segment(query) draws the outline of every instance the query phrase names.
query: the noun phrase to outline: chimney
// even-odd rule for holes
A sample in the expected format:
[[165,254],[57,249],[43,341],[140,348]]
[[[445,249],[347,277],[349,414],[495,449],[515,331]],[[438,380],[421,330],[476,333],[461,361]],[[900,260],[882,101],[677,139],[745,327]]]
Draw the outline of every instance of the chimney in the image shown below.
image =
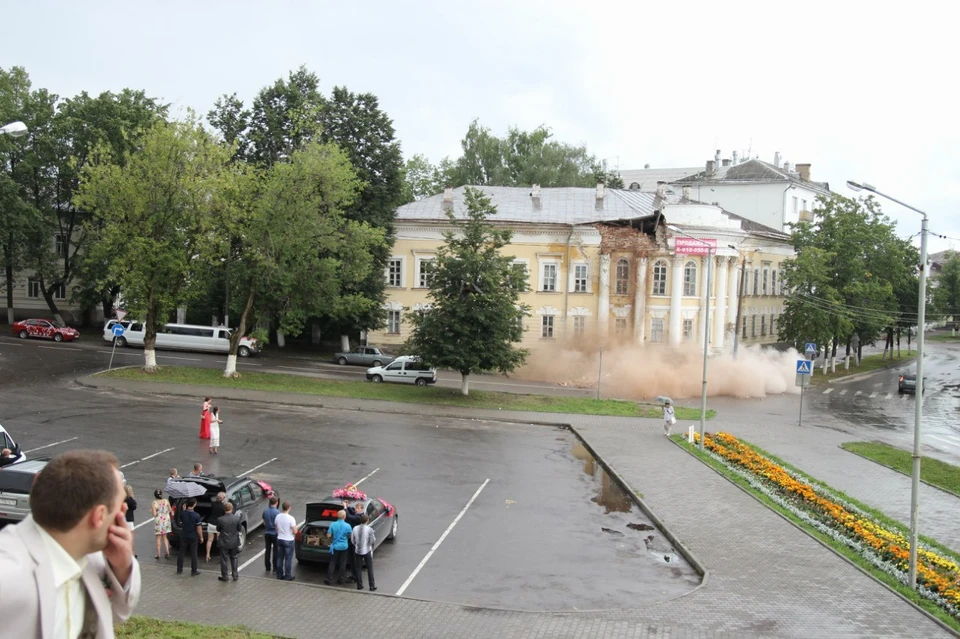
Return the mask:
[[442,207],[444,212],[453,211],[453,193],[454,189],[450,186],[446,186],[444,190]]
[[780,168],[781,158],[780,152],[778,150],[774,155],[773,165],[777,168]]
[[660,198],[666,198],[666,190],[667,182],[663,181],[657,181],[656,192],[656,196]]
[[603,204],[605,192],[605,186],[603,182],[598,182],[596,186],[596,210],[603,210]]
[[738,163],[739,157],[738,151],[733,151],[732,154],[732,163],[735,167]]
[[783,167],[782,167],[785,172],[789,173],[791,169],[791,165],[788,161],[784,161],[783,163]]
[[722,166],[725,167],[729,167],[731,164],[731,160],[729,159],[723,159],[722,162]]
[[686,185],[682,187],[682,197],[687,200],[691,200],[691,187],[687,185]]
[[534,210],[541,210],[541,189],[539,184],[533,184],[532,187],[531,196]]
[[810,181],[810,170],[811,164],[807,163],[798,163],[795,167],[797,172],[799,173],[801,179],[805,181]]
[[715,173],[715,161],[713,160],[708,160],[706,163],[706,173],[711,175]]

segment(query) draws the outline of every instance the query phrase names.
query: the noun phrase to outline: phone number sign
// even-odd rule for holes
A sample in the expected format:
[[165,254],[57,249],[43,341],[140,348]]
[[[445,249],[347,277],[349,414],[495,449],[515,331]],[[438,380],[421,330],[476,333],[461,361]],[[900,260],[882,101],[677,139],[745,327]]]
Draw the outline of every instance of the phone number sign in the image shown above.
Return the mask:
[[717,243],[716,239],[701,239],[677,237],[675,240],[675,253],[686,255],[707,255],[710,253],[716,253]]

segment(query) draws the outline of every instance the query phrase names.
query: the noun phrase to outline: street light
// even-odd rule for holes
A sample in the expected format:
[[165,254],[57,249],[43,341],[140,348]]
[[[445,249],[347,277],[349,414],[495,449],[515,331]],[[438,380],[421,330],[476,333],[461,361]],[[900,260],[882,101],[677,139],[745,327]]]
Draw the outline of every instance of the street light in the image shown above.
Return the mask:
[[[713,258],[715,247],[702,239],[690,235],[671,225],[667,225],[668,229],[704,244],[708,250],[707,280],[706,301],[704,312],[704,337],[703,368],[701,402],[700,434],[699,449],[704,450],[704,437],[707,391],[707,372],[710,326],[709,320],[710,292],[712,286]],[[675,281],[674,285],[679,285]]]
[[914,424],[914,434],[912,460],[912,470],[909,565],[909,586],[913,590],[916,586],[918,537],[918,517],[921,457],[921,427],[922,419],[924,336],[926,294],[928,217],[925,212],[881,192],[871,185],[864,182],[860,183],[848,180],[846,185],[854,191],[865,190],[880,196],[922,215],[918,317],[917,358],[917,379]]
[[[734,338],[733,357],[736,358],[738,351],[741,316],[742,301],[744,294],[746,285],[745,280],[746,255],[735,246],[728,243],[728,247],[738,252],[743,259],[741,266],[740,288],[738,292],[738,299],[737,308],[734,331]],[[752,251],[753,254],[761,250],[757,248]]]
[[12,137],[22,137],[28,133],[28,128],[22,121],[15,121],[0,128],[0,135],[6,134]]

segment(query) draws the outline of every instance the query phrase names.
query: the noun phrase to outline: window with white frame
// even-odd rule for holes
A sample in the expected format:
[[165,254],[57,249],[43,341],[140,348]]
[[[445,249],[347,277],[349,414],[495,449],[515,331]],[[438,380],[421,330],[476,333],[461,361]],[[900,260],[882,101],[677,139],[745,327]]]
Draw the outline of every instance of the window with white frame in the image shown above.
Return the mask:
[[798,197],[794,196],[793,198],[792,196],[792,205],[793,213],[795,217],[799,215],[799,212]]
[[777,270],[772,268],[771,273],[771,281],[770,283],[771,295],[777,295]]
[[742,319],[741,323],[742,327],[742,338],[746,339],[748,335],[747,326],[747,318],[745,315]]
[[589,270],[587,264],[574,264],[574,292],[589,292]]
[[55,300],[64,300],[66,297],[64,284],[60,284],[53,288],[53,296]]
[[751,319],[751,337],[757,337],[757,316],[752,314]]
[[399,334],[401,325],[401,310],[390,310],[388,313],[387,332],[393,334]]
[[693,335],[693,319],[683,319],[682,328],[682,335],[684,341],[688,341],[692,339]]
[[753,295],[755,296],[759,295],[759,277],[760,269],[754,269],[753,274],[754,275],[753,282]]
[[32,278],[28,280],[28,289],[27,294],[28,298],[34,299],[38,299],[41,295],[40,290],[40,285],[39,281]]
[[697,282],[697,264],[693,261],[688,261],[684,267],[683,296],[696,296]]
[[387,286],[392,287],[403,287],[403,258],[391,258],[387,264]]
[[558,263],[549,262],[551,263],[543,263],[541,267],[541,285],[540,290],[544,292],[557,292]]
[[808,211],[808,202],[806,199],[802,199],[801,202],[801,211]]
[[668,270],[667,262],[663,260],[658,260],[654,263],[653,272],[653,288],[652,295],[659,296],[665,296],[666,294],[667,268]]
[[62,258],[67,257],[69,249],[69,244],[66,240],[66,236],[59,234],[55,234],[55,252],[58,257]]
[[770,319],[770,333],[772,337],[777,337],[777,320],[778,316],[775,314],[771,314]]
[[620,295],[624,295],[628,294],[629,288],[629,273],[630,271],[628,259],[624,258],[620,258],[617,262],[616,268],[615,289],[615,294]]
[[625,335],[627,332],[627,318],[615,318],[615,335]]
[[763,268],[762,275],[762,284],[761,291],[764,296],[769,294],[768,285],[769,271],[769,267],[766,263]]
[[543,315],[542,318],[542,327],[541,338],[554,338],[554,321],[555,317],[552,315]]
[[580,336],[584,335],[585,331],[585,316],[573,316],[573,328],[574,336]]
[[651,333],[650,338],[651,342],[664,342],[664,320],[661,318],[651,318]]
[[760,322],[760,333],[762,337],[765,337],[767,333],[766,318],[766,314],[762,314],[760,317],[761,321]]

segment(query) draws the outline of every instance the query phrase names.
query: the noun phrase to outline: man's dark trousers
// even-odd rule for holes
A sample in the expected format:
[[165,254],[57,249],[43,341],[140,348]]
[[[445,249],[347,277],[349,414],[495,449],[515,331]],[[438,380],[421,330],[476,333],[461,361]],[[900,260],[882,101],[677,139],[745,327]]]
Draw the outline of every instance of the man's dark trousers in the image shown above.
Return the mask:
[[189,551],[191,560],[191,574],[198,572],[198,538],[185,538],[181,536],[178,550],[177,563],[177,573],[183,573],[184,556],[185,552]]
[[327,582],[332,581],[334,573],[335,565],[337,566],[337,583],[342,584],[344,581],[346,564],[349,554],[349,550],[346,549],[342,550],[335,550],[329,561],[328,567]]
[[356,564],[357,584],[358,588],[362,588],[363,584],[362,579],[362,573],[363,565],[366,565],[369,587],[372,589],[376,587],[375,582],[373,562],[373,553],[371,552],[364,555],[356,554],[355,557]]
[[227,548],[219,547],[221,575],[224,581],[227,577],[228,558],[233,579],[237,580],[239,576],[238,573],[238,550],[234,548]]
[[277,564],[280,559],[280,550],[277,541],[277,534],[265,534],[265,570],[270,571],[277,572]]

